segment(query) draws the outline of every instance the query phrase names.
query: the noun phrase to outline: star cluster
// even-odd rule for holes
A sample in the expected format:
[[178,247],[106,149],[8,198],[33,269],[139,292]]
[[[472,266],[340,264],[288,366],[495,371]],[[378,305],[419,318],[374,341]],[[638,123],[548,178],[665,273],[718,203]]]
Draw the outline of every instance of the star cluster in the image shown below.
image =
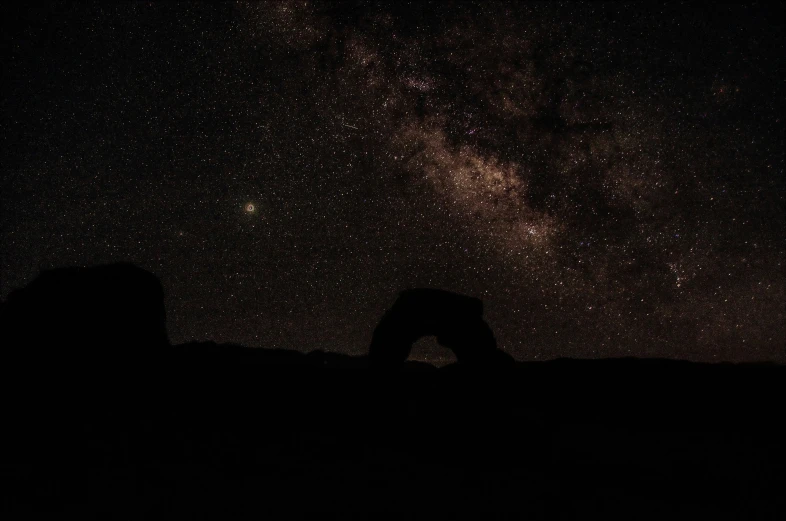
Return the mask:
[[365,353],[374,325],[401,289],[418,286],[439,287],[481,297],[501,347],[520,359],[617,356],[653,356],[712,361],[785,360],[784,295],[785,226],[782,8],[667,6],[653,8],[622,4],[432,3],[335,3],[287,1],[234,4],[54,4],[11,14],[5,31],[4,148],[2,203],[2,295],[32,279],[41,267],[131,260],[159,275],[166,289],[171,340],[207,339],[304,350],[322,349],[355,354]]

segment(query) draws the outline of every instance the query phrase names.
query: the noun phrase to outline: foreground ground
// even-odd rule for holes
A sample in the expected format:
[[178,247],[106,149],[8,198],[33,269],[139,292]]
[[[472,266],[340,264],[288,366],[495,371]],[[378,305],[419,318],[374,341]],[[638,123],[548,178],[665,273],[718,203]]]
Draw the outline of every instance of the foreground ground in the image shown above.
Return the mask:
[[62,374],[46,370],[21,377],[5,393],[5,441],[2,447],[3,518],[261,518],[300,518],[332,511],[346,518],[402,518],[417,514],[458,519],[776,519],[785,508],[778,482],[783,476],[784,427],[780,418],[785,369],[778,366],[705,365],[655,360],[558,361],[520,364],[493,372],[452,366],[439,369],[412,362],[395,371],[373,371],[364,360],[316,352],[309,355],[204,345],[177,346],[151,365],[134,365]]

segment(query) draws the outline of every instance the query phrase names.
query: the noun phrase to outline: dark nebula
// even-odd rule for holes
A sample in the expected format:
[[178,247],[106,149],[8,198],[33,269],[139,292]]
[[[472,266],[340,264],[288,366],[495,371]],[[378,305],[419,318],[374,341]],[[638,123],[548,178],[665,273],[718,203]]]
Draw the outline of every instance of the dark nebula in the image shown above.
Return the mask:
[[158,275],[165,289],[170,340],[211,340],[249,345],[358,354],[366,352],[377,320],[404,288],[432,287],[480,297],[500,347],[521,361],[562,357],[662,357],[709,361],[786,361],[784,114],[784,7],[549,3],[333,3],[290,1],[248,3],[58,3],[16,8],[3,16],[2,175],[0,190],[0,295],[31,281],[42,268],[130,261]]

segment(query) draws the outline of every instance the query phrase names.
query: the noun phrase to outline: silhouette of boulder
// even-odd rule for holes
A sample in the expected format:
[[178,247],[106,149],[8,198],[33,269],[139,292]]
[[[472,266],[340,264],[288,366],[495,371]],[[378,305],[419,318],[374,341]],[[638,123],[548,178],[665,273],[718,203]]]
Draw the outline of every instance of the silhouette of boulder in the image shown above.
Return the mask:
[[369,351],[370,364],[377,367],[399,365],[406,361],[411,351],[413,343],[423,336],[436,335],[437,342],[453,351],[459,364],[463,366],[471,365],[480,366],[498,365],[512,362],[512,358],[498,349],[492,330],[482,318],[483,306],[479,299],[442,290],[426,288],[417,288],[403,291],[394,304],[384,315],[375,329]]
[[114,264],[88,268],[72,267],[44,271],[26,287],[13,291],[0,311],[0,330],[3,340],[3,356],[8,361],[71,372],[81,373],[95,368],[96,364],[115,362],[125,365],[140,361],[154,350],[168,345],[162,285],[155,275],[131,264]]

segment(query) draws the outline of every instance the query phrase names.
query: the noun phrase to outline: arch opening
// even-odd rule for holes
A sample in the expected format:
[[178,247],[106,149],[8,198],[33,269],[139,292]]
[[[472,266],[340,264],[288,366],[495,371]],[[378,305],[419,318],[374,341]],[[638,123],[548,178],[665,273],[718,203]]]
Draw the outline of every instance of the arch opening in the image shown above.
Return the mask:
[[417,339],[412,345],[408,360],[428,363],[437,367],[441,367],[455,363],[457,360],[455,353],[450,349],[438,343],[436,335],[424,335]]

